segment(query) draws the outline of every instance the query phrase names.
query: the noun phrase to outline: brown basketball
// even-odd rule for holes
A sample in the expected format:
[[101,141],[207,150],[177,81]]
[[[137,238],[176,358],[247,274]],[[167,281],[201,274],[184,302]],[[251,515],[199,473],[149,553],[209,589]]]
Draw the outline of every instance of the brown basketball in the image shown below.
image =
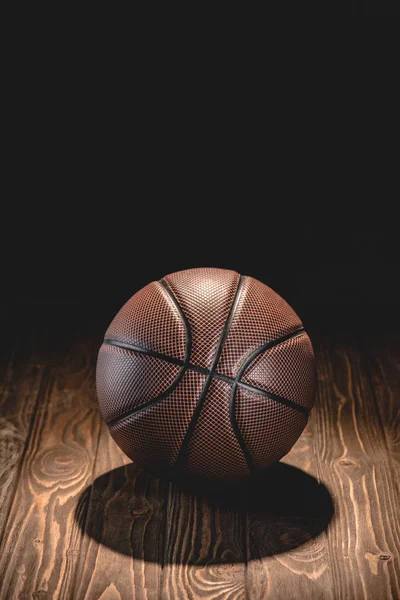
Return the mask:
[[287,303],[269,287],[251,277],[241,276],[233,271],[210,268],[199,268],[174,273],[157,282],[152,282],[134,295],[123,307],[109,326],[99,353],[97,368],[97,390],[101,412],[115,441],[134,462],[155,474],[170,477],[185,475],[196,479],[236,481],[262,471],[283,457],[291,448],[305,427],[314,396],[315,377],[313,348],[300,319]]

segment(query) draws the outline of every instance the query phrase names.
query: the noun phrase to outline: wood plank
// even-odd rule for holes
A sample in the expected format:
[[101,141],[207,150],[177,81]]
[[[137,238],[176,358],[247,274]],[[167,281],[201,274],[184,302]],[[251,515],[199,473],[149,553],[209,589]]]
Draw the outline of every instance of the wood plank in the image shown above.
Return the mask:
[[293,448],[277,467],[271,468],[271,473],[266,478],[253,509],[247,513],[247,547],[248,561],[246,579],[249,598],[256,600],[271,598],[289,599],[302,597],[311,598],[332,598],[332,581],[329,565],[327,540],[325,530],[329,525],[333,511],[332,499],[328,491],[319,479],[318,467],[313,447],[315,433],[314,410],[305,430]]
[[[329,522],[333,508],[329,493],[317,480],[298,469],[317,472],[312,445],[312,430],[309,424],[304,434],[285,461],[297,467],[281,466],[263,484],[242,490],[226,490],[224,494],[193,495],[171,484],[167,510],[166,554],[162,588],[166,598],[241,598],[298,597],[299,590],[311,597],[330,597],[331,580],[328,564],[326,536],[323,532]],[[303,507],[296,512],[294,504],[299,504],[299,484],[304,497]],[[313,506],[306,506],[310,495],[314,500]],[[289,504],[285,497],[290,494]],[[283,506],[287,512],[282,514]]]
[[380,598],[397,598],[399,591],[399,533],[400,523],[399,504],[395,486],[391,473],[386,442],[366,371],[363,367],[358,346],[349,339],[341,338],[333,340],[324,340],[317,346],[319,389],[317,407],[315,414],[318,434],[315,438],[314,446],[321,478],[334,495],[335,515],[327,533],[334,597],[339,599]]
[[3,597],[64,598],[71,588],[76,560],[81,541],[80,531],[74,519],[74,511],[77,500],[90,479],[97,447],[100,418],[95,395],[93,371],[98,343],[97,339],[86,341],[73,340],[76,334],[72,329],[69,333],[53,331],[53,335],[47,340],[47,347],[41,348],[47,360],[38,394],[38,400],[14,499],[6,526],[0,558]]
[[[344,338],[317,344],[319,387],[317,403],[304,434],[284,462],[303,471],[304,475],[283,465],[274,476],[281,489],[271,497],[251,503],[245,496],[217,502],[214,496],[190,493],[137,470],[111,440],[105,426],[101,425],[94,388],[93,370],[98,340],[81,330],[77,341],[73,329],[54,349],[54,332],[34,346],[32,338],[3,348],[3,384],[0,393],[3,432],[0,436],[0,475],[4,537],[0,551],[1,597],[66,598],[251,598],[344,598],[399,598],[400,567],[399,460],[399,340],[365,341],[361,353],[358,345]],[[324,482],[334,498],[335,514],[327,529],[329,501],[318,482]],[[319,513],[314,512],[318,499],[326,504]],[[307,514],[306,498],[313,500]],[[8,521],[3,518],[10,507]]]
[[[105,475],[95,480],[86,527],[88,535],[88,546],[86,551],[82,551],[76,590],[76,598],[102,597],[112,593],[121,598],[135,597],[164,598],[241,598],[246,596],[244,576],[245,570],[243,539],[244,534],[245,500],[235,499],[234,503],[223,503],[220,496],[198,495],[183,490],[174,484],[169,484],[168,502],[163,515],[161,487],[149,494],[148,483],[138,490],[138,477],[150,477],[135,470],[133,465],[124,469],[118,468],[121,460],[127,461],[106,432],[102,435],[96,470],[105,471]],[[308,571],[312,574],[320,570],[321,582],[326,569],[316,566],[318,561],[322,562],[321,551],[319,547],[317,552],[308,550]],[[164,559],[156,555],[160,550],[159,540],[165,523]],[[109,547],[121,553],[117,560],[110,553]],[[139,520],[132,517],[133,511],[143,514]],[[158,584],[163,561],[161,589]],[[161,484],[157,480],[150,478],[156,486]],[[302,557],[296,559],[297,563],[305,562]]]
[[378,412],[381,420],[393,474],[397,487],[397,491],[400,496],[400,337],[391,335],[390,337],[375,336],[371,339],[363,340],[363,351],[367,361]]
[[82,494],[83,501],[88,498],[88,512],[86,520],[82,520],[79,511],[77,518],[85,533],[77,574],[74,597],[78,599],[106,598],[152,600],[161,597],[160,580],[162,564],[163,512],[164,483],[139,469],[125,456],[112,439],[105,424],[103,424],[95,467],[93,485]]
[[238,600],[246,597],[245,584],[245,561],[243,540],[245,533],[245,518],[236,501],[232,503],[232,497],[228,494],[194,493],[171,482],[166,510],[166,529],[164,559],[164,566],[162,574],[162,598],[166,600],[179,598],[198,599],[202,598],[224,600]]
[[24,453],[26,441],[29,436],[32,418],[38,399],[38,392],[44,372],[43,364],[38,364],[38,357],[32,348],[33,332],[32,328],[24,330],[22,343],[22,332],[14,326],[14,332],[9,332],[9,323],[2,323],[2,331],[5,342],[0,349],[0,496],[0,541],[3,536],[6,523],[18,480],[20,463]]

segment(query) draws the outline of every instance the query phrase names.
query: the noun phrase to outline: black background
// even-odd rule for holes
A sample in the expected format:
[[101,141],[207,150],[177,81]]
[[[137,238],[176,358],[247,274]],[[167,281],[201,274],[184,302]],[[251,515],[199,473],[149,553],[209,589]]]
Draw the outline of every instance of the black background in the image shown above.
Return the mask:
[[[98,314],[107,324],[125,301],[147,283],[175,271],[192,267],[211,266],[231,269],[260,279],[281,294],[298,312],[307,327],[336,330],[340,328],[392,330],[398,328],[400,304],[398,222],[395,208],[398,202],[396,111],[395,78],[383,76],[382,82],[370,81],[370,89],[380,89],[384,104],[377,108],[366,89],[369,106],[363,106],[352,93],[353,75],[342,75],[342,87],[318,78],[317,93],[312,89],[301,62],[290,59],[291,73],[277,67],[278,78],[289,83],[289,89],[274,88],[273,105],[265,106],[266,97],[250,81],[242,84],[246,102],[243,106],[235,87],[211,85],[178,92],[162,85],[169,77],[168,64],[164,64],[160,86],[143,87],[143,79],[133,88],[142,92],[139,106],[123,87],[107,78],[107,89],[90,80],[90,68],[84,69],[80,80],[74,72],[68,81],[64,71],[45,70],[39,79],[36,65],[25,58],[24,90],[9,87],[13,108],[8,114],[11,128],[4,165],[2,229],[2,290],[0,302],[4,318],[48,312],[57,320],[82,311],[86,319]],[[310,82],[317,75],[310,71]]]
[[378,218],[362,225],[356,222],[344,224],[346,208],[338,205],[339,221],[331,214],[328,203],[321,201],[312,207],[313,219],[296,211],[289,202],[279,211],[273,210],[274,195],[266,192],[256,200],[246,197],[208,202],[195,199],[179,202],[169,193],[154,199],[110,200],[101,207],[94,205],[84,212],[78,204],[53,206],[53,215],[48,216],[49,207],[43,209],[42,220],[34,213],[26,222],[29,231],[16,243],[9,235],[6,284],[2,297],[3,311],[35,313],[48,311],[60,319],[82,310],[85,315],[101,316],[106,324],[129,297],[146,284],[171,272],[187,268],[209,266],[231,269],[260,279],[281,294],[301,316],[306,326],[320,330],[369,330],[394,331],[399,327],[398,313],[400,305],[398,236],[387,215],[386,226]]
[[374,16],[400,16],[400,3],[396,0],[364,0],[361,2],[357,2],[356,7],[357,15]]

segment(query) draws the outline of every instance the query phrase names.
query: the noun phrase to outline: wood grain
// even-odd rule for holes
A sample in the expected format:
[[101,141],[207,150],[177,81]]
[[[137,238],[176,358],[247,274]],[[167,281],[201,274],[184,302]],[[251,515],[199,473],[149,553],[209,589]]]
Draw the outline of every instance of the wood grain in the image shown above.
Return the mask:
[[266,500],[271,493],[265,510],[247,512],[247,546],[248,562],[246,580],[249,598],[260,600],[271,598],[296,598],[304,596],[308,598],[330,598],[332,591],[332,577],[329,567],[329,562],[326,530],[332,517],[333,507],[329,492],[318,480],[318,469],[313,447],[313,440],[315,433],[315,423],[312,415],[303,433],[291,451],[282,461],[288,467],[271,480],[271,485],[267,485]]
[[[296,466],[279,465],[258,483],[247,488],[196,495],[185,492],[171,483],[167,507],[167,529],[162,590],[166,598],[261,598],[278,597],[287,598],[303,589],[310,595],[310,581],[313,582],[312,595],[323,598],[332,586],[328,567],[327,546],[324,532],[332,516],[333,506],[329,492],[312,476],[304,473],[316,468],[311,440],[310,426],[286,460]],[[302,492],[304,501],[298,499]]]
[[329,550],[329,559],[333,580],[333,597],[338,599],[381,598],[397,598],[399,594],[399,532],[400,524],[399,505],[395,485],[392,477],[385,438],[367,374],[363,367],[358,346],[353,340],[339,338],[333,341],[324,340],[317,346],[319,383],[318,406],[315,412],[318,435],[314,439],[314,449],[321,478],[334,493],[335,513],[327,538]]
[[162,580],[163,599],[186,598],[194,599],[201,598],[217,598],[221,600],[238,600],[245,596],[245,561],[243,541],[245,522],[243,513],[236,506],[221,502],[220,496],[201,493],[195,494],[185,490],[175,484],[170,484],[166,514],[166,528],[164,550],[164,565]]
[[400,337],[392,335],[390,338],[379,336],[363,340],[363,353],[366,358],[377,408],[381,421],[393,475],[396,482],[397,492],[400,496]]
[[[24,330],[23,339],[21,329],[17,330],[13,340],[1,346],[0,355],[0,504],[0,540],[2,539],[6,522],[15,493],[16,484],[18,480],[20,464],[29,434],[35,407],[38,401],[38,393],[43,376],[44,369],[43,364],[38,363],[38,357],[33,350],[35,338],[32,328]],[[7,341],[7,323],[2,323],[3,334]]]
[[82,548],[75,587],[74,599],[117,598],[122,600],[134,598],[150,600],[160,597],[161,558],[163,519],[163,483],[134,466],[113,441],[105,425],[103,424],[92,486],[83,496],[88,499],[88,513],[84,524],[85,538]]
[[80,549],[81,535],[74,518],[76,502],[91,476],[97,445],[100,422],[94,390],[93,371],[95,352],[93,342],[81,342],[62,349],[60,355],[53,347],[50,360],[46,365],[37,395],[38,399],[21,470],[2,545],[0,563],[2,597],[8,598],[65,598],[71,589],[76,559]]
[[0,500],[0,531],[4,531],[0,552],[0,597],[6,599],[162,599],[211,598],[217,600],[282,598],[383,599],[400,597],[399,526],[400,405],[399,384],[400,344],[398,338],[347,337],[335,335],[315,341],[318,369],[318,392],[316,405],[303,435],[281,465],[256,487],[236,493],[226,490],[226,494],[194,493],[172,483],[165,483],[137,469],[114,444],[99,416],[94,386],[94,364],[103,326],[71,320],[61,327],[36,323],[32,329],[28,318],[21,326],[3,323],[7,342],[0,347]]

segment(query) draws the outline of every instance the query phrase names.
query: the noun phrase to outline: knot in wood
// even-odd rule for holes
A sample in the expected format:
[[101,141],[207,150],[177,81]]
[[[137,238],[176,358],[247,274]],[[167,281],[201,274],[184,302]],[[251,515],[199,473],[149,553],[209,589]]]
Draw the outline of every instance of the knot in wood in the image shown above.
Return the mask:
[[72,477],[81,472],[85,464],[85,457],[83,452],[77,449],[65,446],[57,446],[42,451],[37,456],[32,468],[35,476],[39,480],[52,480],[63,481],[68,480]]

